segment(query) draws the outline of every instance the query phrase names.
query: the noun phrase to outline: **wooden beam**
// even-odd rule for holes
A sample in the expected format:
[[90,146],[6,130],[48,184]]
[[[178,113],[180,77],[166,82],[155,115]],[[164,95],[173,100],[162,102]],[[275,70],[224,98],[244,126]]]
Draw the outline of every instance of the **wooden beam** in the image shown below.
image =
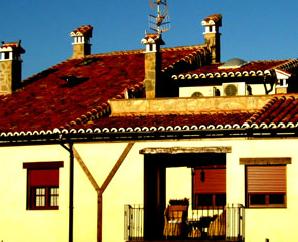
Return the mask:
[[126,157],[130,151],[134,144],[135,143],[128,143],[126,147],[117,161],[109,174],[103,183],[101,187],[101,192],[103,193],[107,187],[118,170]]
[[80,155],[74,147],[73,148],[74,156],[75,158],[78,162],[84,172],[94,188],[98,193],[100,190],[100,188],[95,179],[92,175],[88,168],[84,162]]
[[103,218],[102,220],[103,214],[103,197],[101,192],[98,192],[97,195],[97,242],[102,242],[102,233],[103,235],[102,228],[102,222]]
[[146,148],[143,149],[138,153],[143,154],[180,154],[199,153],[230,153],[232,152],[232,148],[229,146],[220,146],[216,147],[162,147]]
[[73,148],[74,156],[77,161],[89,180],[96,191],[97,193],[97,242],[102,242],[102,193],[100,187],[93,176],[85,163],[78,152],[75,148]]
[[291,164],[291,158],[289,157],[259,157],[255,158],[240,158],[240,164],[245,165],[284,165]]
[[72,148],[75,159],[77,160],[80,166],[93,186],[97,193],[97,242],[102,242],[102,228],[103,206],[103,194],[105,190],[118,170],[134,144],[135,143],[128,143],[126,147],[122,153],[112,169],[100,188],[87,166],[84,162],[80,155],[74,147]]

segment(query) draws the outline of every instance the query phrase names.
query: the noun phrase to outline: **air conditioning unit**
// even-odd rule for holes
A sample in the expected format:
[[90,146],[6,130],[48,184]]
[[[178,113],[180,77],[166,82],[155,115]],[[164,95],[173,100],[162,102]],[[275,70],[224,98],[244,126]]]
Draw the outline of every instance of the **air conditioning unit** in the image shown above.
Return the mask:
[[237,83],[223,83],[222,86],[223,86],[223,90],[224,96],[237,96],[246,95],[246,83],[244,82],[241,82]]
[[201,92],[195,91],[197,92],[193,92],[191,96],[192,97],[198,98],[199,97],[203,97],[204,96]]

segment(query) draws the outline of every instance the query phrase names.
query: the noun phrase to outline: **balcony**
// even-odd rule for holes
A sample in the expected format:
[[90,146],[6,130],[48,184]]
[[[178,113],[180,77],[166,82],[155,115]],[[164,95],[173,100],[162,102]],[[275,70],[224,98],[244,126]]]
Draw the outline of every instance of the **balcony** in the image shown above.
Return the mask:
[[244,241],[244,233],[245,211],[243,205],[237,204],[238,205],[232,204],[221,208],[205,207],[201,209],[191,210],[182,206],[170,209],[168,207],[165,211],[163,223],[157,223],[163,225],[163,228],[160,228],[160,236],[155,238],[146,238],[146,227],[144,227],[144,209],[142,205],[125,205],[124,211],[125,227],[125,241],[142,242],[148,241],[152,242],[171,241],[175,240],[176,242],[197,241],[235,241],[240,242]]

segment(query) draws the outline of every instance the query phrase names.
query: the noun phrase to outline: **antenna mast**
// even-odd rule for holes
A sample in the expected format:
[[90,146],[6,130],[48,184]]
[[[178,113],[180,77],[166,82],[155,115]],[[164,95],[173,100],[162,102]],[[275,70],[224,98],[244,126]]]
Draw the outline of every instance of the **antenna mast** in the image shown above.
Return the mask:
[[156,13],[154,14],[150,14],[149,17],[149,28],[154,31],[156,32],[154,33],[160,34],[166,32],[170,29],[170,24],[169,20],[168,9],[167,0],[149,0],[150,2],[150,7],[156,11]]

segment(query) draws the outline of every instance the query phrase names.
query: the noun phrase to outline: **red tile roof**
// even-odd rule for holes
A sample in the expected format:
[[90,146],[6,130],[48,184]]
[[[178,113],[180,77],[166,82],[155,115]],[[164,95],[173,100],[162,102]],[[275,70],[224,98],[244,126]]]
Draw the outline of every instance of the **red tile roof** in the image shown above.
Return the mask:
[[[105,54],[91,55],[85,58],[79,59],[71,59],[52,67],[24,81],[24,87],[11,95],[5,96],[0,96],[0,132],[10,132],[50,130],[63,127],[68,128],[75,124],[99,117],[107,111],[107,101],[112,98],[121,98],[126,89],[130,90],[134,92],[141,91],[143,87],[144,71],[144,57],[143,50],[120,52],[114,52]],[[201,51],[202,47],[195,46],[191,47],[183,47],[179,48],[163,49],[162,54],[163,60],[162,64],[163,68],[171,66],[172,70],[176,69],[171,65],[187,56],[191,58]]]
[[254,123],[258,125],[262,124],[262,123],[267,125],[274,124],[284,123],[285,124],[291,123],[296,124],[298,121],[298,99],[297,97],[289,96],[284,96],[280,97],[275,97],[270,100],[261,110],[257,112],[249,118],[246,122],[250,124]]
[[[202,67],[195,70],[190,71],[186,71],[182,74],[179,75],[179,78],[184,78],[182,79],[189,78],[187,79],[194,78],[206,78],[215,76],[220,77],[225,77],[233,75],[231,76],[240,76],[253,75],[251,76],[258,75],[271,74],[270,72],[277,68],[282,70],[292,72],[290,71],[298,67],[298,59],[288,59],[286,60],[281,60],[259,61],[252,61],[238,68],[218,68],[223,64],[215,64],[202,66]],[[178,76],[173,76],[176,78]]]
[[281,125],[281,127],[287,127],[298,126],[298,96],[293,96],[288,95],[284,96],[274,96],[261,110],[253,112],[243,111],[224,112],[193,114],[184,114],[152,115],[140,116],[136,115],[126,116],[117,116],[105,117],[76,127],[76,128],[93,129],[99,129],[109,131],[113,130],[117,131],[126,130],[150,130],[168,129],[166,128],[183,130],[184,129],[191,129],[193,126],[196,129],[223,129],[242,128],[275,128]]
[[149,128],[172,127],[181,127],[188,126],[190,127],[195,126],[199,127],[202,126],[206,127],[211,126],[216,126],[220,125],[224,126],[228,125],[243,124],[252,114],[248,112],[240,112],[226,113],[220,112],[218,113],[187,114],[180,115],[178,114],[158,115],[136,116],[127,116],[105,117],[100,119],[93,122],[87,123],[84,127],[93,129],[98,128],[102,129],[106,128],[110,129],[114,128],[118,129],[125,128],[123,129],[132,128],[132,129],[139,128]]
[[[79,59],[70,59],[52,67],[25,80],[23,88],[10,95],[0,97],[0,133],[11,132],[53,130],[57,128],[75,129],[88,128],[119,132],[133,130],[154,130],[170,128],[171,129],[209,129],[270,128],[294,126],[298,127],[298,97],[289,95],[273,97],[261,110],[254,112],[241,111],[209,113],[174,115],[158,115],[114,117],[109,116],[109,109],[108,100],[114,98],[122,98],[127,90],[135,94],[143,92],[144,66],[144,54],[142,49],[137,51],[115,52],[103,54],[92,55]],[[223,71],[229,71],[218,69],[218,65],[201,65],[208,63],[207,56],[210,52],[203,46],[168,48],[162,50],[162,70],[171,74],[177,74],[184,70],[188,73],[196,74]],[[246,71],[267,70],[278,68],[287,71],[298,64],[298,60],[280,60],[278,61],[266,61],[252,62],[239,68],[242,72]]]

